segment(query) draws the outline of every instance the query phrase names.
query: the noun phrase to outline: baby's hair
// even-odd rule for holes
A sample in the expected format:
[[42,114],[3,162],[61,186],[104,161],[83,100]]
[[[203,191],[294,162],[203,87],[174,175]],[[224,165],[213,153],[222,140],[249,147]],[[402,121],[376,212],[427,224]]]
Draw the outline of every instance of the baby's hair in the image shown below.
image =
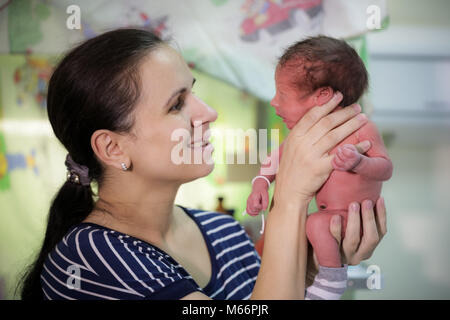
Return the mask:
[[343,99],[340,105],[347,106],[358,101],[368,87],[368,74],[363,62],[355,50],[349,45],[345,41],[325,36],[317,36],[305,39],[294,44],[289,47],[280,58],[278,67],[285,68],[293,74],[293,85],[306,90],[310,93],[314,92],[316,89],[329,86],[335,91],[340,91],[343,95]]

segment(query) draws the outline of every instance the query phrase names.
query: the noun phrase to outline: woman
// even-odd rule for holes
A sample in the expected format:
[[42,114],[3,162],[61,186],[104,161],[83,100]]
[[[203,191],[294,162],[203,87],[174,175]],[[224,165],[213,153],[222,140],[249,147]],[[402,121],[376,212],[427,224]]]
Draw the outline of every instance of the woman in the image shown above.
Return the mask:
[[[305,223],[308,204],[314,194],[331,172],[331,157],[326,154],[329,149],[364,124],[366,118],[356,116],[361,110],[350,108],[327,115],[343,96],[336,96],[329,104],[312,110],[289,134],[279,172],[275,193],[276,203],[268,217],[263,259],[259,258],[241,227],[228,216],[173,205],[179,185],[210,174],[214,165],[207,163],[178,165],[171,161],[171,153],[178,142],[170,139],[174,130],[183,129],[192,133],[196,125],[205,133],[218,114],[194,95],[191,89],[195,80],[186,64],[178,53],[154,35],[143,30],[124,29],[109,32],[89,40],[73,50],[60,62],[51,79],[48,92],[48,115],[55,134],[69,152],[65,163],[69,170],[68,178],[56,196],[51,206],[44,242],[38,257],[24,280],[22,299],[268,299],[300,299],[304,297],[307,266],[307,242],[305,236]],[[377,221],[372,210],[363,211],[364,236],[360,240],[359,223],[359,207],[351,211],[343,247],[343,264],[356,264],[370,255],[385,231],[384,206],[380,200]],[[184,147],[206,152],[210,147],[205,137]],[[322,274],[346,274],[345,267],[334,270],[322,270]],[[98,199],[94,202],[91,181],[98,183]],[[339,242],[340,222],[330,226]],[[311,266],[311,275],[318,270]]]

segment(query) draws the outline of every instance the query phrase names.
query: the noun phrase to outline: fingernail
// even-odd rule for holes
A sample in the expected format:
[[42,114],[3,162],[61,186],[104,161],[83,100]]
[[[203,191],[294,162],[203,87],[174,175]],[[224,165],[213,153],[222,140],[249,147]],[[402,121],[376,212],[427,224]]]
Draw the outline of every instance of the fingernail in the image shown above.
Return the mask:
[[341,219],[340,215],[335,215],[337,216],[333,216],[332,219],[332,223],[335,224],[339,224]]
[[366,200],[363,205],[365,209],[371,209],[373,208],[372,201],[370,200]]
[[370,141],[366,141],[368,140],[364,141],[361,143],[361,145],[364,149],[369,148],[371,144],[370,145]]
[[354,111],[359,113],[361,110],[361,106],[358,104],[354,104],[353,107]]
[[350,210],[355,212],[359,211],[359,204],[355,202],[353,203],[351,203],[350,208]]
[[362,122],[368,121],[367,120],[367,116],[363,113],[361,113],[357,115],[357,119],[361,121]]
[[338,91],[337,90],[334,94],[335,99],[336,98],[339,98],[343,95]]

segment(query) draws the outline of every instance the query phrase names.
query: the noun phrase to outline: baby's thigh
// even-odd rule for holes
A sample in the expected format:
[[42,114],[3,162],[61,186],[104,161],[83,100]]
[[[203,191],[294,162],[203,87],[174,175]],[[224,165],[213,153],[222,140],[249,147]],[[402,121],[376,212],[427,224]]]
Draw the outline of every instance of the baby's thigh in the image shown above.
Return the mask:
[[310,214],[307,219],[306,230],[309,239],[311,237],[324,236],[331,235],[330,228],[331,218],[335,215],[341,215],[341,237],[343,238],[345,234],[345,231],[347,223],[347,211],[336,210],[330,211],[325,210],[321,210]]

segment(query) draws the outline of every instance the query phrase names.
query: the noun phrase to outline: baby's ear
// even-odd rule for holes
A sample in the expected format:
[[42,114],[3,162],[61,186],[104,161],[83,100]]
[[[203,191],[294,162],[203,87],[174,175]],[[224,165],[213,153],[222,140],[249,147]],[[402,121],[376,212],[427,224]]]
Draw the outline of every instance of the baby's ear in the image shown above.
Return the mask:
[[331,87],[327,86],[328,87],[322,87],[317,89],[314,93],[315,101],[316,105],[320,106],[326,103],[333,97],[334,91]]

